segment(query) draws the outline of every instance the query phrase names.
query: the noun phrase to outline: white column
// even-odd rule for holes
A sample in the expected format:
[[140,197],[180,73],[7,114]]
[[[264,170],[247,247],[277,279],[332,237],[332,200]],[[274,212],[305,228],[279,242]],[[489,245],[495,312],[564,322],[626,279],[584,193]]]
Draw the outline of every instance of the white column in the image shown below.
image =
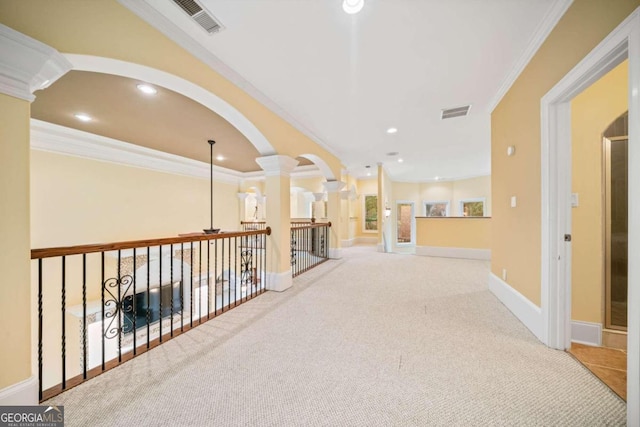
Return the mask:
[[240,221],[245,221],[247,220],[246,213],[246,200],[248,196],[248,193],[240,192],[242,193],[237,193],[237,196],[239,200],[239,215]]
[[297,166],[298,161],[290,157],[282,155],[263,156],[255,160],[265,172],[265,192],[269,197],[269,202],[266,206],[266,218],[267,226],[271,227],[271,234],[267,240],[267,290],[283,291],[292,286],[292,272],[290,262],[290,173]]

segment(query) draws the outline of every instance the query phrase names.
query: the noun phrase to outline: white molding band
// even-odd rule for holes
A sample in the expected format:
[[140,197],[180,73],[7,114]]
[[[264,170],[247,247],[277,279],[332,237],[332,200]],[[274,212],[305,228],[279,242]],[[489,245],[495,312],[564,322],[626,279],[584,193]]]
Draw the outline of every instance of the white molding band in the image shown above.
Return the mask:
[[536,53],[543,43],[573,2],[573,0],[557,0],[552,6],[538,26],[522,54],[513,65],[511,69],[504,79],[499,89],[489,103],[488,112],[491,113],[495,109]]
[[[31,119],[31,149],[78,157],[92,160],[103,161],[126,166],[152,170],[160,172],[204,179],[210,179],[210,165],[206,163],[98,135],[34,119]],[[214,166],[214,181],[236,184],[240,183],[244,180],[262,180],[266,177],[262,171],[244,173],[225,168]],[[290,175],[297,177],[315,177],[322,176],[318,168],[312,165],[296,167]]]
[[465,248],[447,247],[420,246],[416,246],[415,255],[438,257],[485,260],[491,260],[491,249],[485,249]]
[[72,67],[68,60],[56,50],[49,46],[10,28],[0,23],[0,93],[32,102],[35,98],[33,92],[47,87],[69,71]]
[[375,245],[379,242],[377,237],[361,237],[363,236],[354,238],[354,244],[362,244]]
[[288,289],[293,286],[292,270],[290,269],[282,273],[271,272],[267,272],[267,284],[266,289],[272,291],[280,292],[284,291]]
[[582,344],[593,346],[602,346],[602,325],[598,323],[575,321],[574,319],[571,323],[571,341]]
[[345,239],[341,240],[341,246],[342,248],[346,248],[350,247],[354,245],[356,240],[357,239],[354,238],[350,239]]
[[332,259],[341,259],[342,257],[342,248],[329,248],[329,258]]
[[38,404],[38,396],[39,392],[38,383],[38,379],[36,376],[32,376],[27,379],[0,390],[0,406],[29,406]]
[[545,342],[544,331],[544,323],[541,309],[505,282],[492,273],[490,273],[489,280],[489,289],[514,315],[520,321],[541,341]]
[[298,164],[298,161],[286,155],[273,155],[256,158],[255,160],[262,169],[263,169],[265,176],[284,176],[288,177]]
[[341,191],[346,185],[346,183],[342,181],[337,181],[333,180],[335,181],[327,181],[322,183],[322,184],[324,188],[327,193],[337,193]]

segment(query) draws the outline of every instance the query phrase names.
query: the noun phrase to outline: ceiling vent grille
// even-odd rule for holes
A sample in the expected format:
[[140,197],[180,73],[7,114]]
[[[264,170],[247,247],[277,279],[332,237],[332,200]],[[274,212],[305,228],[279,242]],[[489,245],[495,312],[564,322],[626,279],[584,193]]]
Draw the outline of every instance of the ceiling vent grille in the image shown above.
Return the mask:
[[448,109],[444,109],[442,110],[441,119],[447,119],[451,118],[464,116],[468,115],[471,105],[466,105],[468,106],[459,107]]
[[194,0],[171,0],[185,12],[201,27],[210,34],[218,32],[223,28],[220,22],[204,9]]

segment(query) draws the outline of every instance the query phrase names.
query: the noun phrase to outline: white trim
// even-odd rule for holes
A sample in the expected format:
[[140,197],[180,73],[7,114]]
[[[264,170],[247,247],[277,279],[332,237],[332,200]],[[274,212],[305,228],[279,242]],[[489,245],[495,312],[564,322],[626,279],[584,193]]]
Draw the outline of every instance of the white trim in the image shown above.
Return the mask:
[[352,246],[355,244],[356,240],[355,238],[350,238],[352,239],[345,239],[341,240],[341,247],[343,248],[347,248]]
[[[326,144],[309,128],[254,86],[248,81],[216,56],[200,43],[181,29],[146,1],[136,0],[118,0],[118,2],[187,51],[217,72],[219,74],[249,95],[320,146],[335,157],[339,157],[338,153]],[[260,152],[265,155],[269,154]]]
[[[210,179],[210,164],[159,151],[90,133],[33,119],[31,119],[31,149],[72,156],[161,172],[204,179]],[[244,178],[243,174],[229,169],[214,166],[214,181],[237,184]]]
[[209,91],[185,79],[163,71],[141,65],[109,58],[87,55],[65,54],[66,58],[72,63],[74,70],[97,72],[117,75],[140,80],[172,90],[189,98],[201,104],[225,119],[243,134],[256,148],[261,155],[272,155],[275,150],[266,138],[253,123],[248,120],[242,113],[226,101]]
[[464,248],[448,247],[422,246],[416,246],[415,251],[415,255],[436,257],[455,258],[468,259],[491,260],[491,249]]
[[284,176],[289,177],[298,164],[298,161],[286,155],[271,155],[269,156],[259,157],[255,159],[257,163],[263,170],[265,176]]
[[571,341],[582,344],[593,346],[602,346],[602,325],[597,323],[577,321],[571,321]]
[[489,114],[495,109],[525,68],[556,25],[573,2],[573,0],[557,0],[548,11],[545,16],[536,29],[527,46],[504,79],[499,89],[490,101],[488,108]]
[[37,376],[32,376],[27,379],[0,390],[0,406],[25,406],[38,405],[39,384]]
[[272,291],[281,292],[286,290],[292,287],[293,285],[292,270],[290,269],[282,273],[271,272],[267,272],[267,284],[266,289]]
[[457,212],[459,217],[463,217],[464,212],[463,205],[465,203],[469,203],[482,202],[482,206],[483,210],[482,215],[484,218],[486,215],[486,208],[487,206],[486,201],[486,197],[481,197],[477,198],[470,198],[460,199],[458,205],[458,212]]
[[376,237],[366,237],[360,236],[362,237],[358,237],[354,238],[354,244],[361,244],[374,245],[378,243],[378,238]]
[[492,273],[489,274],[489,289],[514,315],[520,321],[541,341],[545,341],[542,313],[541,309],[505,282]]
[[330,259],[341,259],[342,257],[342,248],[329,248],[329,254],[328,254]]
[[32,92],[48,87],[71,69],[71,65],[66,58],[53,48],[43,43],[0,23],[0,93],[32,102],[35,98]]
[[564,349],[570,344],[571,306],[570,245],[562,241],[562,234],[571,234],[571,195],[570,191],[571,143],[570,101],[579,93],[627,58],[629,62],[629,217],[628,309],[627,388],[627,425],[640,425],[640,295],[640,180],[640,127],[640,7],[633,12],[541,99],[541,224],[542,232],[541,253],[541,299],[546,337],[543,342],[554,348]]

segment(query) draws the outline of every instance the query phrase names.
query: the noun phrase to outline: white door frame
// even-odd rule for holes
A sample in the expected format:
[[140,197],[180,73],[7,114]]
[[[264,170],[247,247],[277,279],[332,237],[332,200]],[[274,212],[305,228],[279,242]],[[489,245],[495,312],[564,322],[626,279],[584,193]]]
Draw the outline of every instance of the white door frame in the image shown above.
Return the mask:
[[396,219],[396,225],[399,220],[397,217],[398,209],[398,205],[404,204],[411,205],[411,241],[404,243],[398,243],[397,239],[398,237],[397,228],[397,224],[393,234],[395,237],[394,246],[400,247],[415,246],[416,244],[416,212],[415,201],[411,200],[395,200],[395,210],[394,214]]
[[564,349],[570,347],[571,335],[571,244],[564,241],[564,234],[571,234],[571,116],[570,101],[577,95],[625,59],[629,57],[629,164],[638,166],[629,168],[629,235],[628,292],[627,415],[628,425],[640,425],[640,95],[640,7],[625,20],[541,99],[541,195],[542,260],[541,271],[541,307],[544,323],[542,341],[553,348]]

